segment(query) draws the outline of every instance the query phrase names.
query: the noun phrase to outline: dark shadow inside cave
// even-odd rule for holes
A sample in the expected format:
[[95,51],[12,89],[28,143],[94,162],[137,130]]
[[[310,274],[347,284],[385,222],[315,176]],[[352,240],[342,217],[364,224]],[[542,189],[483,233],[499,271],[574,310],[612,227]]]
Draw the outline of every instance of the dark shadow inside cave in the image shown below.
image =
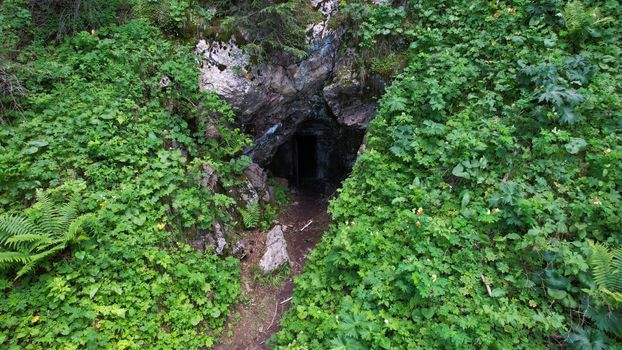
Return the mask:
[[284,143],[280,145],[268,168],[274,176],[287,178],[291,185],[308,193],[331,194],[339,187],[341,183],[349,174],[356,159],[358,149],[363,139],[364,131],[338,125],[334,120],[327,118],[316,118],[301,123],[293,134]]
[[317,149],[317,137],[313,135],[298,135],[293,139],[295,152],[297,155],[295,160],[297,163],[298,173],[296,177],[299,180],[298,183],[303,182],[306,180],[312,180],[317,178],[318,171],[317,162],[318,158]]

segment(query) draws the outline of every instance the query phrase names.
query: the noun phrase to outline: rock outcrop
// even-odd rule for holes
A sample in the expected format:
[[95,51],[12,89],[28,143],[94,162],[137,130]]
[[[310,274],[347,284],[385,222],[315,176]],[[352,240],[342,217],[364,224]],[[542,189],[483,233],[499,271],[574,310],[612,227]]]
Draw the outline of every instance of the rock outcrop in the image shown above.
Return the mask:
[[260,200],[266,203],[272,201],[271,192],[267,183],[267,175],[266,171],[257,164],[253,163],[244,170],[244,174],[252,188],[255,192]]
[[213,168],[206,164],[205,163],[202,167],[203,172],[203,176],[201,179],[201,185],[206,188],[210,189],[211,191],[215,191],[217,187],[218,183],[218,177]]
[[330,29],[329,22],[336,12],[339,0],[310,0],[312,5],[323,15],[323,21],[308,27],[309,54],[302,60],[285,53],[275,54],[269,62],[251,65],[249,56],[237,45],[234,38],[225,43],[200,41],[195,51],[202,57],[200,80],[201,89],[215,92],[234,106],[239,122],[254,134],[255,142],[246,152],[260,167],[268,164],[279,146],[294,134],[301,123],[316,118],[324,110],[342,126],[363,130],[375,113],[376,107],[370,103],[363,84],[347,59],[351,52],[339,53],[345,28]]
[[369,122],[374,116],[376,112],[376,105],[361,97],[366,95],[365,86],[356,71],[352,57],[356,55],[353,49],[348,49],[343,59],[339,60],[336,65],[335,72],[332,82],[323,88],[323,96],[332,113],[339,124],[361,130],[364,130]]
[[225,235],[226,227],[217,221],[214,225],[214,230],[213,235],[208,235],[208,241],[207,243],[213,246],[217,255],[223,255],[224,251],[227,246]]
[[214,250],[217,255],[222,255],[228,245],[226,238],[226,233],[227,227],[219,222],[215,222],[213,226],[213,231],[199,230],[197,231],[196,236],[191,242],[192,246],[198,250],[203,251],[209,246],[212,246]]
[[266,250],[259,263],[260,270],[264,275],[272,272],[287,263],[290,263],[290,259],[287,250],[287,245],[284,237],[283,230],[281,225],[276,225],[267,233]]

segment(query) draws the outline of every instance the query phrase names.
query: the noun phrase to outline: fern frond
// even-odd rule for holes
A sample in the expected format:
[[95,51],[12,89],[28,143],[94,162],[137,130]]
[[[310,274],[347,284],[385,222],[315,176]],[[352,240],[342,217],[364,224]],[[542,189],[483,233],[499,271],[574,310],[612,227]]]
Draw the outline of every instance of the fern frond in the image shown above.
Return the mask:
[[45,251],[38,254],[30,255],[29,260],[21,269],[20,268],[16,274],[16,279],[21,277],[24,275],[29,273],[34,270],[36,266],[40,264],[41,261],[51,256],[64,249],[65,249],[65,245],[61,246],[57,246],[51,249]]
[[35,246],[46,240],[47,237],[40,234],[32,233],[27,234],[13,235],[5,241],[5,245],[10,248],[15,249],[23,248],[27,245]]
[[622,303],[622,293],[618,292],[613,292],[609,290],[605,289],[604,288],[603,292],[617,302]]
[[59,215],[58,222],[59,226],[64,227],[69,227],[72,222],[78,218],[78,202],[76,197],[74,195],[67,204],[60,207],[58,211]]
[[610,278],[613,273],[613,268],[612,264],[613,260],[613,254],[604,246],[598,243],[593,243],[591,246],[591,254],[589,263],[593,273],[593,277],[597,287],[601,289],[609,287]]
[[12,266],[16,264],[25,264],[29,263],[31,259],[29,255],[25,253],[13,251],[4,251],[0,253],[0,267],[8,267]]
[[618,292],[622,292],[622,248],[617,248],[612,250],[612,258],[613,256],[612,266],[614,271],[611,277],[611,281],[610,286],[611,290]]
[[37,204],[36,219],[29,217],[4,215],[0,217],[0,267],[12,267],[18,264],[19,268],[16,279],[34,270],[41,261],[65,249],[69,244],[77,241],[94,226],[94,215],[88,215],[78,216],[78,203],[76,197],[63,206],[59,206],[51,201],[47,194],[42,191],[37,191]]
[[65,243],[74,242],[78,241],[82,233],[92,233],[95,219],[94,215],[87,214],[79,217],[72,222],[71,223],[62,238]]
[[62,241],[69,242],[74,242],[78,239],[77,238],[82,230],[82,224],[83,223],[73,222],[62,237]]
[[243,208],[239,208],[239,211],[242,217],[243,224],[246,229],[253,229],[257,227],[260,221],[261,213],[261,209],[258,202],[252,202],[247,205],[246,209]]
[[43,216],[36,221],[39,230],[48,235],[58,235],[62,233],[63,228],[60,223],[61,219],[61,215],[56,207],[49,197],[45,192],[41,190],[37,190],[36,194],[37,204],[40,208],[42,215]]
[[13,236],[17,235],[21,235],[33,233],[37,230],[36,225],[28,218],[16,215],[2,215],[0,218],[0,244],[3,244],[8,239]]

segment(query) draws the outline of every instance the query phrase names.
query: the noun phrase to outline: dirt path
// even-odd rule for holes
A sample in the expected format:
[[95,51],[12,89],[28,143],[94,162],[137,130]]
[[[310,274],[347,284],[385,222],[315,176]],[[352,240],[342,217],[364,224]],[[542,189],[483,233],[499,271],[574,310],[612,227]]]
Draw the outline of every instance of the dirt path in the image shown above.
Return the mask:
[[280,319],[290,305],[289,301],[294,285],[292,277],[301,273],[308,253],[321,239],[323,233],[328,227],[330,223],[330,218],[326,210],[327,206],[327,199],[298,193],[294,195],[292,203],[285,212],[281,214],[278,220],[282,225],[286,226],[284,233],[288,246],[288,253],[292,262],[291,272],[287,275],[281,273],[281,277],[261,277],[257,269],[257,265],[265,250],[266,232],[258,231],[249,232],[246,239],[250,249],[249,255],[241,262],[242,288],[242,302],[229,318],[220,343],[214,349],[219,350],[246,350],[269,349],[264,342],[278,331]]

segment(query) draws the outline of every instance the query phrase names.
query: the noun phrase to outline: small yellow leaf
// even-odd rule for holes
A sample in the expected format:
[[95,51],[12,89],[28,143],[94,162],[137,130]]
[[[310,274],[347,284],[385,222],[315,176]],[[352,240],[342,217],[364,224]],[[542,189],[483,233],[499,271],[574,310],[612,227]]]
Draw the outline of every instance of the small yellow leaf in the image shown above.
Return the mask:
[[36,323],[40,320],[40,316],[39,315],[35,315],[31,320],[31,324],[32,322],[33,324]]

